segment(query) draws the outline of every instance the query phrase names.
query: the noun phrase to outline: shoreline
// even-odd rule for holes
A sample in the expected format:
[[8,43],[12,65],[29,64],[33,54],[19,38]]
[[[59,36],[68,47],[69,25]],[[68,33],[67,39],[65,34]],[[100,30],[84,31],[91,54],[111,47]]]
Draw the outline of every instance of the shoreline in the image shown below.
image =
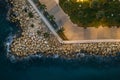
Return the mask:
[[[11,54],[23,58],[31,55],[35,55],[40,52],[41,53],[47,57],[48,56],[55,55],[56,59],[57,57],[61,57],[69,59],[73,59],[85,57],[88,55],[91,56],[97,56],[106,57],[113,56],[113,57],[117,56],[120,51],[118,46],[116,46],[120,44],[119,43],[109,43],[111,42],[105,43],[99,43],[75,44],[70,44],[64,45],[66,44],[60,44],[55,37],[46,26],[39,16],[38,16],[36,12],[32,7],[32,6],[25,1],[25,2],[23,1],[22,3],[20,1],[22,0],[17,0],[19,1],[14,1],[16,2],[20,5],[17,5],[13,7],[13,10],[18,13],[17,17],[14,18],[17,19],[20,21],[20,25],[19,25],[22,31],[20,36],[16,38],[14,38],[13,42],[10,46]],[[28,15],[29,12],[32,12],[34,14],[34,18],[29,18]],[[25,9],[25,5],[27,9],[28,7],[28,12],[27,13],[23,12],[19,13],[20,10],[21,11],[23,11]],[[32,25],[26,25],[32,22],[31,21],[36,23],[31,23],[34,24],[34,28],[30,27]],[[50,35],[46,38],[44,37],[45,33],[49,34]],[[39,29],[40,33],[38,36],[37,32],[37,29]],[[113,48],[113,49],[109,46],[113,45]],[[23,9],[19,7],[22,5]],[[17,7],[18,9],[19,8],[19,12],[18,10],[17,12]],[[29,9],[30,7],[31,9],[30,11]],[[38,48],[35,47],[38,46]],[[15,0],[10,0],[13,1]],[[14,5],[14,3],[12,4]],[[12,19],[14,19],[13,17]],[[25,18],[27,19],[24,19]],[[30,34],[31,33],[33,34]],[[27,43],[28,42],[30,43]],[[114,45],[115,44],[115,47]]]
[[[2,5],[1,10],[1,13],[3,16],[0,15],[1,20],[0,21],[2,25],[0,27],[1,27],[0,32],[1,37],[0,42],[0,57],[1,75],[1,79],[6,80],[11,80],[9,79],[16,80],[32,79],[31,80],[37,79],[42,80],[40,79],[47,80],[52,80],[57,79],[55,80],[73,79],[71,80],[78,79],[82,79],[86,80],[91,79],[96,79],[100,78],[100,80],[101,80],[103,76],[104,78],[108,79],[119,79],[120,65],[120,56],[114,57],[109,58],[107,57],[102,58],[97,56],[86,55],[85,57],[80,58],[80,57],[73,59],[64,58],[56,55],[46,56],[48,54],[44,53],[39,53],[31,55],[30,54],[27,56],[19,57],[16,55],[12,53],[9,53],[7,54],[6,42],[11,42],[10,36],[14,37],[14,35],[18,32],[18,28],[16,28],[15,24],[14,24],[6,19],[7,11],[8,9],[5,8],[7,4],[5,1],[6,0],[2,0],[0,3]],[[93,76],[97,74],[97,78],[96,76]],[[2,3],[3,4],[5,5],[3,7]],[[23,36],[18,37],[19,38]],[[14,39],[15,41],[17,40],[15,39]],[[18,0],[14,0],[16,1]],[[18,27],[20,27],[19,25]],[[76,54],[75,52],[74,54]],[[71,71],[71,75],[70,73]],[[5,21],[2,21],[3,20]],[[42,55],[43,54],[45,55]]]

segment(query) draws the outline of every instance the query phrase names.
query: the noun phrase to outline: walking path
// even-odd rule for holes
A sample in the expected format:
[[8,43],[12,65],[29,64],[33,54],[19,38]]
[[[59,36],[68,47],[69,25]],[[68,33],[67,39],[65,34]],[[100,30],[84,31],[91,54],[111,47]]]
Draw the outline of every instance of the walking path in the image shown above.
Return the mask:
[[92,40],[107,39],[120,39],[120,34],[119,36],[120,32],[120,28],[115,28],[101,27],[97,28],[93,27],[88,27],[90,28],[85,29],[81,27],[76,26],[78,25],[73,24],[69,18],[64,12],[61,8],[58,3],[55,3],[59,0],[55,1],[57,0],[50,0],[52,1],[46,0],[41,0],[39,1],[47,6],[47,10],[50,14],[54,15],[56,23],[60,26],[58,27],[64,27],[65,31],[64,32],[68,39],[71,40]]
[[48,21],[44,16],[37,8],[33,2],[32,0],[28,0],[30,4],[31,4],[38,14],[40,16],[47,26],[57,38],[59,41],[60,43],[62,40],[55,31],[52,27]]
[[[40,16],[47,26],[52,32],[56,37],[60,43],[68,44],[75,43],[84,43],[99,42],[120,42],[120,39],[116,39],[119,38],[120,38],[119,33],[120,28],[110,28],[104,27],[106,28],[100,27],[99,29],[95,28],[97,29],[93,28],[83,29],[81,27],[77,27],[82,29],[83,30],[79,31],[80,32],[84,31],[84,35],[82,34],[77,33],[79,34],[77,35],[79,35],[81,39],[76,40],[72,40],[71,42],[71,38],[69,41],[63,41],[58,35],[52,27],[48,21],[41,12],[40,12],[32,1],[33,0],[28,0],[30,4],[31,4],[38,14]],[[114,36],[114,39],[110,39],[112,38],[106,34],[108,34],[112,36],[113,38]],[[96,31],[97,30],[102,33],[99,33],[101,34],[96,33]],[[73,31],[76,29],[71,29],[74,33],[77,31]],[[73,36],[75,36],[70,34],[72,34],[71,31],[69,35]],[[93,31],[90,29],[95,29]],[[99,35],[97,38],[96,35]],[[75,37],[70,37],[73,38]],[[99,38],[102,37],[104,38]],[[79,28],[78,30],[80,30]],[[114,34],[112,35],[110,34]]]
[[[11,3],[14,7],[12,9],[13,13],[18,13],[19,15],[15,17],[14,18],[11,13],[11,17],[11,21],[16,22],[14,21],[19,20],[20,22],[20,26],[23,31],[22,32],[20,37],[14,38],[13,42],[10,46],[10,47],[12,54],[16,54],[15,55],[20,57],[23,58],[30,55],[35,55],[39,54],[47,57],[51,56],[56,57],[56,56],[62,58],[69,58],[67,59],[75,58],[79,58],[83,57],[87,55],[96,56],[94,55],[107,56],[115,56],[119,55],[118,52],[120,52],[120,45],[120,41],[118,40],[106,40],[108,41],[102,40],[88,40],[72,41],[68,41],[58,40],[61,38],[56,39],[56,37],[59,37],[56,33],[52,27],[42,14],[41,10],[40,12],[39,12],[35,5],[32,1],[33,0],[23,0],[25,1],[19,0],[12,0]],[[30,12],[31,12],[34,14],[34,18],[30,18],[28,14]],[[49,34],[49,36],[45,37],[45,33]],[[27,7],[27,13],[25,10]],[[99,42],[97,43],[92,43],[94,42]],[[34,25],[34,27],[30,26],[33,25]],[[65,44],[60,44],[63,43]],[[23,7],[24,5],[24,9]],[[39,30],[39,34],[38,32]],[[112,42],[113,41],[115,42]],[[71,44],[72,43],[74,44]],[[76,43],[78,44],[75,44]],[[81,44],[82,43],[84,44]]]

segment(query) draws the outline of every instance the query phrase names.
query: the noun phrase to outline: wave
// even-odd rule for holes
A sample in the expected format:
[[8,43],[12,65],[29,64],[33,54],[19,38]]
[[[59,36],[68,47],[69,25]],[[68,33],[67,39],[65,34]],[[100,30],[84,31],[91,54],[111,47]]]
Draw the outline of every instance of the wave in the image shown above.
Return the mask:
[[[34,59],[39,59],[44,58],[48,59],[46,58],[59,59],[64,59],[62,56],[61,58],[61,56],[57,54],[51,55],[46,55],[43,53],[39,53],[41,52],[33,54],[25,56],[26,57],[19,57],[12,53],[10,49],[10,46],[12,43],[17,34],[16,35],[11,33],[10,33],[6,39],[5,43],[7,54],[7,58],[9,58],[12,63],[14,63],[20,61],[24,61],[22,60],[28,61]],[[76,60],[80,61],[80,63],[91,63],[92,62],[98,64],[103,64],[103,63],[107,64],[111,64],[112,65],[114,63],[120,63],[120,62],[117,62],[120,60],[119,55],[117,59],[117,57],[104,57],[92,55],[87,55],[83,53],[84,54],[80,54],[76,55],[77,57],[75,59]],[[74,60],[74,59],[66,58],[65,57],[65,60],[69,61],[70,60]]]
[[[6,53],[7,57],[8,58],[9,58],[12,63],[17,62],[15,61],[27,60],[27,61],[34,58],[41,58],[45,55],[43,53],[39,53],[33,54],[23,57],[19,57],[13,54],[10,49],[10,45],[11,45],[15,37],[16,39],[17,35],[16,33],[16,35],[11,33],[10,33],[6,39],[4,45],[5,45],[7,54]],[[58,54],[57,54],[55,54],[51,56],[46,56],[44,57],[48,58],[50,57],[55,59],[60,57],[59,56]]]
[[10,33],[5,42],[7,48],[7,52],[10,52],[9,48],[10,50],[10,46],[13,41],[14,36],[12,35],[14,34]]
[[10,21],[10,14],[11,8],[9,8],[6,18],[6,20]]
[[15,61],[15,56],[10,54],[11,53],[10,46],[12,44],[13,40],[16,36],[17,35],[13,35],[11,32],[6,39],[4,45],[5,45],[7,54],[6,53],[7,57],[9,57],[12,63],[13,62]]
[[10,17],[11,13],[12,5],[9,0],[6,0],[7,4],[6,8],[9,9],[7,11],[6,20],[10,21]]

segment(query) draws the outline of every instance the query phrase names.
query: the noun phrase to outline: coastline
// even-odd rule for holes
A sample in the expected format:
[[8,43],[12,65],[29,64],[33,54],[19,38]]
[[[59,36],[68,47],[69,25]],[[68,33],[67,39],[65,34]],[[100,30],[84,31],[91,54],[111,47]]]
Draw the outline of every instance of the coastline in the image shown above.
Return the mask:
[[[119,50],[119,42],[113,43],[109,42],[105,43],[95,43],[79,44],[70,44],[64,45],[66,44],[60,44],[55,37],[48,29],[44,23],[41,19],[36,13],[34,9],[30,5],[23,1],[23,4],[20,5],[28,4],[25,6],[29,6],[26,8],[29,8],[30,7],[34,14],[35,20],[36,18],[35,23],[38,20],[37,26],[40,24],[40,27],[37,27],[38,28],[36,29],[41,29],[40,32],[41,30],[39,37],[38,34],[37,35],[36,30],[35,33],[34,32],[34,29],[32,32],[32,30],[30,26],[31,25],[27,25],[32,20],[34,22],[34,19],[28,18],[27,13],[25,14],[21,12],[21,13],[18,11],[18,14],[21,14],[23,15],[19,15],[15,18],[11,18],[14,19],[18,19],[20,21],[20,25],[19,25],[23,31],[22,33],[21,31],[21,36],[14,38],[13,42],[10,46],[11,54],[15,55],[22,58],[32,55],[36,55],[37,53],[41,53],[43,55],[48,56],[52,56],[56,58],[60,57],[69,59],[82,58],[87,56],[93,56],[110,57],[110,56],[113,57],[118,56],[120,51]],[[44,32],[49,33],[49,37],[47,38],[46,39],[44,35],[46,33]],[[29,29],[31,29],[31,31],[30,33],[34,33],[32,36],[29,35],[29,30],[28,32],[26,31]],[[13,10],[16,12],[17,12],[15,9],[19,8],[20,6],[21,5],[14,7]],[[16,1],[19,4],[20,0]],[[33,28],[36,28],[35,25]],[[27,42],[29,42],[29,46],[28,44]],[[40,19],[41,22],[39,22]],[[35,47],[38,46],[38,48]],[[24,26],[28,26],[27,27],[26,27]],[[113,45],[112,47],[110,46]],[[13,1],[15,0],[11,0]],[[21,10],[20,8],[19,10]],[[24,19],[25,18],[27,19]],[[27,22],[28,20],[28,23]]]
[[[39,53],[22,57],[21,58],[16,55],[12,53],[7,53],[11,56],[7,55],[6,42],[8,42],[8,44],[11,40],[9,36],[14,37],[15,34],[17,34],[18,30],[17,26],[11,22],[6,19],[7,12],[8,10],[8,6],[6,9],[7,3],[5,0],[1,0],[0,3],[2,6],[0,10],[0,19],[1,26],[0,31],[0,71],[0,79],[5,80],[45,80],[73,80],[77,79],[84,80],[95,80],[93,79],[99,80],[97,79],[102,80],[104,79],[109,80],[119,80],[120,64],[120,56],[111,58],[106,57],[102,58],[99,56],[86,55],[85,57],[81,58],[70,59],[66,58],[64,59],[61,57],[55,58],[55,57],[51,55],[47,56],[45,54],[47,53]],[[19,39],[21,37],[20,35]],[[20,27],[19,25],[18,27]],[[42,55],[43,54],[45,55]]]

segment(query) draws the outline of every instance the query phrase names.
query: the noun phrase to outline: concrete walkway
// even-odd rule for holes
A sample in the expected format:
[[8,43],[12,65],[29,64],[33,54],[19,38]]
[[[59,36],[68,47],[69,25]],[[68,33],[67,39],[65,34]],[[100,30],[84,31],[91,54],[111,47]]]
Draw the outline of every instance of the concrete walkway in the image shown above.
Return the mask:
[[62,42],[62,40],[55,31],[52,27],[51,25],[41,12],[39,11],[35,5],[32,0],[29,0],[27,1],[31,4],[38,14],[42,19],[47,26],[49,28],[59,41],[60,42]]
[[[55,31],[50,24],[47,19],[44,16],[37,8],[34,3],[32,2],[32,0],[28,0],[28,1],[33,7],[44,22],[50,30],[55,36],[61,44],[62,43],[62,44],[76,44],[76,43],[96,43],[96,42],[120,42],[120,39],[92,39],[90,40],[90,39],[86,39],[86,40],[83,39],[83,40],[81,39],[81,40],[72,40],[73,41],[69,40],[69,41],[64,41],[58,35]],[[114,28],[114,29],[117,29],[117,28]],[[100,30],[103,31],[102,29]],[[80,28],[79,26],[78,28]],[[114,31],[114,30],[112,29]],[[102,27],[101,27],[102,28]],[[86,33],[87,33],[87,32]],[[93,32],[94,33],[94,32]],[[119,33],[119,32],[118,32]],[[104,34],[104,33],[103,33]],[[116,34],[116,33],[115,34]],[[87,35],[87,34],[86,34]],[[102,34],[101,34],[102,35]],[[83,37],[83,36],[82,37]]]
[[69,18],[64,12],[58,4],[57,2],[56,4],[56,0],[41,0],[39,1],[43,3],[47,6],[47,10],[50,14],[54,15],[55,19],[55,20],[59,26],[60,27],[64,27],[65,31],[65,34],[69,40],[91,40],[106,39],[120,39],[120,34],[119,36],[120,32],[120,28],[114,28],[102,27],[96,28],[92,27],[85,29],[81,27],[79,27],[73,24]]

